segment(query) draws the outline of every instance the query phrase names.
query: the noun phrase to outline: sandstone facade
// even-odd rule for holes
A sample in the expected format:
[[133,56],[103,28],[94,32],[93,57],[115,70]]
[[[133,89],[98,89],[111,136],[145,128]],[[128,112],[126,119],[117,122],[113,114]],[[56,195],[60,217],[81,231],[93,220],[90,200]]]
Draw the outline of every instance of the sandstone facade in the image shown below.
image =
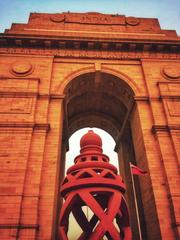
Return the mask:
[[126,17],[122,15],[111,15],[96,13],[68,13],[48,14],[32,13],[27,24],[12,24],[12,27],[0,35],[0,167],[0,235],[1,240],[9,240],[13,239],[32,240],[38,239],[43,240],[57,239],[57,227],[61,201],[59,193],[61,180],[64,174],[64,159],[68,146],[68,139],[75,131],[83,127],[99,127],[111,134],[115,141],[120,163],[120,169],[127,187],[127,198],[129,205],[134,239],[139,239],[130,176],[129,161],[148,171],[148,175],[135,180],[136,184],[142,229],[143,239],[154,240],[162,239],[166,240],[179,239],[180,229],[180,192],[179,187],[180,181],[179,174],[180,152],[180,57],[179,50],[180,40],[175,31],[161,29],[157,19]]

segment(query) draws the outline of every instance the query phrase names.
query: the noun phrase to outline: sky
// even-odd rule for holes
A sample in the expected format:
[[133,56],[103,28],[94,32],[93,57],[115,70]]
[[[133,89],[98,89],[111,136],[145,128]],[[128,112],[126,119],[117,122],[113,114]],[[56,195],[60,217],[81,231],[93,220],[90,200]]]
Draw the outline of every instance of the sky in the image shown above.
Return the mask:
[[129,16],[141,17],[158,18],[160,22],[161,28],[168,29],[176,30],[180,36],[180,0],[116,0],[0,0],[0,32],[3,32],[5,28],[10,28],[11,23],[25,23],[28,21],[29,13],[32,12],[41,12],[56,13],[69,11],[74,12],[90,12],[94,11],[96,12],[118,14]]
[[[141,17],[158,18],[160,22],[161,28],[165,29],[169,29],[176,30],[180,36],[180,0],[135,0],[68,0],[0,0],[0,32],[4,32],[5,29],[10,27],[12,23],[27,23],[29,16],[30,12],[58,13],[70,11],[71,12],[99,12],[104,13],[117,14],[129,16]],[[117,155],[113,151],[115,145],[114,141],[110,135],[101,130],[95,129],[96,132],[102,137],[104,149],[106,154],[110,157],[115,165],[117,165]],[[79,152],[79,142],[82,135],[87,132],[87,128],[86,130],[81,130],[73,135],[70,139],[70,150],[67,154],[67,158],[68,166],[73,165],[73,159]]]
[[66,171],[68,167],[73,165],[74,163],[74,159],[78,154],[79,156],[80,146],[80,141],[81,137],[85,134],[91,129],[101,137],[102,141],[102,143],[103,153],[109,156],[110,158],[110,163],[114,165],[118,168],[118,161],[117,154],[118,153],[114,152],[115,144],[115,142],[111,135],[104,131],[104,130],[97,128],[84,128],[77,131],[71,136],[69,140],[69,144],[70,150],[67,152],[66,157]]

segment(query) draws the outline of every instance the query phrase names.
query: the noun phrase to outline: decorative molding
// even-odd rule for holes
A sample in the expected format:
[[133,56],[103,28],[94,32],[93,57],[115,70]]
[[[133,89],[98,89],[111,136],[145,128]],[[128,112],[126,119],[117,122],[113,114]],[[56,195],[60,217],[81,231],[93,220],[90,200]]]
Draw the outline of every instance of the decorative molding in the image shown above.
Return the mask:
[[157,134],[155,133],[162,132],[170,132],[172,130],[180,130],[180,125],[153,125],[151,131],[152,129],[152,133]]
[[50,94],[50,99],[65,99],[65,95],[63,94],[59,95],[61,94],[57,95],[59,94]]
[[42,130],[48,132],[50,129],[50,124],[46,123],[35,123],[34,126],[34,130]]
[[27,61],[18,61],[14,62],[11,66],[10,72],[14,75],[20,77],[18,76],[23,76],[23,77],[28,75],[32,73],[33,71],[33,66]]
[[23,123],[21,122],[17,123],[13,122],[9,122],[3,123],[5,122],[0,122],[0,129],[3,128],[1,129],[6,128],[12,128],[21,129],[19,130],[24,129],[38,130],[42,130],[48,132],[50,129],[50,124],[48,123]]
[[133,17],[129,16],[131,17],[126,17],[125,20],[128,25],[135,26],[139,24],[140,23],[140,19],[135,17]]
[[135,96],[134,99],[136,102],[141,101],[145,101],[149,102],[150,98],[147,96]]
[[[81,37],[78,36],[72,39],[68,37],[59,37],[61,38],[53,37],[51,38],[47,36],[41,37],[37,37],[25,36],[19,37],[12,35],[4,35],[6,34],[0,36],[0,53],[15,54],[35,54],[48,55],[46,56],[53,55],[62,57],[95,58],[117,59],[132,58],[154,58],[175,59],[180,58],[178,55],[180,50],[180,46],[178,38],[177,39],[169,40],[167,41],[163,39],[159,40],[148,40],[136,38],[136,39],[105,38],[105,39],[101,37],[96,39],[92,38],[87,38],[87,36]],[[28,68],[28,62],[25,67],[25,63],[21,63],[20,66],[14,66],[14,73],[20,75],[25,73]],[[137,18],[129,17],[125,19],[131,24],[137,24],[138,20]],[[144,34],[148,36],[153,34],[146,33],[140,33],[141,37]],[[123,35],[128,34],[128,36],[135,33],[122,33]],[[53,15],[54,18],[59,18],[57,13],[57,16]],[[20,70],[22,66],[24,70]],[[108,36],[111,34],[110,32]],[[117,35],[118,33],[114,33]],[[174,78],[174,72],[173,75]]]
[[26,98],[33,97],[37,97],[38,95],[38,93],[36,92],[20,92],[16,91],[12,92],[4,91],[0,91],[0,96],[3,97],[28,97]]
[[166,65],[168,66],[164,66],[161,70],[161,72],[162,76],[169,80],[180,80],[180,67],[172,65]]
[[0,122],[0,128],[22,128],[33,129],[34,127],[34,123],[28,123],[18,122],[20,123],[16,122],[18,123],[12,122]]
[[[9,80],[7,79],[14,80],[19,80],[19,77],[12,77],[0,76],[0,80],[7,80],[5,79]],[[40,82],[40,78],[34,77],[27,77],[29,78],[25,78],[25,80],[35,81]],[[21,79],[20,78],[20,80],[21,80]],[[23,80],[24,80],[24,79],[23,78]]]
[[39,230],[39,224],[0,224],[0,229],[34,229]]
[[50,20],[53,22],[58,23],[65,22],[66,16],[65,14],[52,14],[54,15],[50,16]]
[[84,59],[87,58],[92,59],[90,58],[103,59],[114,59],[112,60],[118,59],[116,60],[123,59],[142,59],[140,58],[146,59],[150,58],[163,59],[167,59],[171,58],[171,60],[176,59],[180,59],[180,55],[177,53],[171,53],[173,54],[166,52],[162,53],[154,52],[148,51],[150,52],[139,51],[135,51],[133,52],[125,50],[119,51],[100,51],[96,50],[92,51],[86,50],[76,50],[72,49],[72,50],[67,49],[63,49],[55,48],[57,49],[29,48],[15,48],[10,47],[6,48],[0,48],[0,53],[3,54],[34,55],[38,55],[51,56],[69,58],[80,58]]
[[159,100],[166,99],[180,100],[180,95],[167,95],[163,94],[162,96],[162,94],[159,96]]
[[168,132],[169,130],[168,126],[166,125],[153,125],[152,128],[152,133],[155,134],[158,132]]

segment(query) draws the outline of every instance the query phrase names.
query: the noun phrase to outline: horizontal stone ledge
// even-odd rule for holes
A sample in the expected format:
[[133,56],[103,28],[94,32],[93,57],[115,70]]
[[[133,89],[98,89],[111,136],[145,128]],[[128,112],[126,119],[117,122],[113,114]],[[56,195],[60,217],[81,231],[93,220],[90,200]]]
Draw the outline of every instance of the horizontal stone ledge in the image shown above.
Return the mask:
[[180,200],[180,194],[179,193],[173,194],[175,193],[171,194],[172,193],[168,194],[168,198],[179,198]]
[[41,48],[25,48],[3,47],[5,48],[0,48],[0,53],[5,55],[8,54],[13,54],[34,55],[40,55],[44,57],[48,57],[49,56],[58,58],[68,58],[89,59],[95,58],[106,59],[114,59],[131,59],[135,60],[144,59],[167,59],[171,58],[171,60],[176,59],[180,59],[180,54],[179,54],[175,52],[171,53],[161,52],[156,52],[134,51],[122,51],[124,50],[118,51],[113,50],[111,51],[106,51],[98,49],[95,49],[91,51],[90,50],[82,49],[79,50],[75,49],[65,49],[53,48],[49,49]]
[[[0,80],[10,80],[8,79],[13,80],[24,80],[24,78],[19,77],[21,76],[17,77],[10,77],[2,76],[4,77],[0,76]],[[40,78],[36,77],[27,77],[27,75],[25,79],[27,79],[25,80],[40,82]]]
[[0,122],[0,130],[3,130],[1,129],[6,128],[5,131],[8,128],[12,129],[11,130],[15,128],[15,129],[24,130],[26,131],[27,129],[32,130],[43,130],[47,132],[48,132],[50,128],[50,124],[48,123],[24,123],[18,122],[20,123],[8,122]]
[[13,229],[11,228],[16,229],[34,229],[38,230],[39,228],[39,224],[0,224],[0,229]]
[[35,97],[49,99],[64,99],[65,97],[65,95],[64,94],[60,95],[62,94],[50,94],[52,93],[48,94],[38,93],[37,91],[35,92],[30,92],[32,91],[27,92],[23,92],[11,91],[12,92],[8,91],[0,91],[0,97],[28,97],[26,98]]
[[149,42],[145,39],[140,40],[132,39],[127,40],[127,37],[125,40],[121,39],[97,39],[93,40],[93,39],[89,40],[83,39],[77,40],[79,39],[65,39],[61,40],[61,39],[32,38],[26,38],[22,37],[17,38],[9,36],[5,36],[0,38],[0,42],[1,46],[6,47],[13,47],[30,48],[28,47],[37,48],[46,48],[47,50],[52,49],[62,49],[97,50],[102,50],[113,51],[111,50],[121,51],[125,50],[135,52],[133,51],[158,52],[178,52],[180,49],[178,38],[177,40],[169,41],[166,39],[163,41],[156,40]]
[[48,124],[44,123],[36,123],[34,126],[34,130],[46,130],[48,132],[50,129],[50,124],[46,123]]
[[158,132],[170,132],[172,130],[180,130],[180,125],[153,125],[151,131],[152,129],[152,131],[154,134]]
[[149,101],[149,97],[147,96],[135,96],[134,99],[136,101]]
[[11,91],[12,92],[8,91],[0,91],[0,97],[17,97],[15,98],[20,97],[25,97],[29,98],[32,97],[36,97],[38,96],[38,92],[36,91],[37,92],[32,92],[28,91],[30,92],[25,92]]
[[40,195],[30,195],[16,194],[5,194],[1,193],[0,196],[1,197],[14,197],[27,198],[40,198]]
[[179,100],[180,99],[180,95],[167,95],[163,94],[165,95],[160,95],[159,99],[161,100],[164,99],[172,99],[177,100],[175,99]]
[[[65,99],[65,96],[67,95],[63,94],[50,94],[50,99]],[[41,96],[41,95],[40,94],[40,96]]]

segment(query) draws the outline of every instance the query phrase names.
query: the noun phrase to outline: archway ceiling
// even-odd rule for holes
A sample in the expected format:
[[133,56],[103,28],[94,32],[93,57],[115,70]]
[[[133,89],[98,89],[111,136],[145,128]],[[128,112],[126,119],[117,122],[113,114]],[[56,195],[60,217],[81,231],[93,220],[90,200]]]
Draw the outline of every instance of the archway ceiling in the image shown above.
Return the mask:
[[133,93],[127,84],[118,78],[109,74],[98,72],[81,75],[72,80],[65,92],[66,96],[66,113],[67,123],[69,135],[70,135],[77,130],[84,127],[98,127],[103,129],[110,133],[115,140],[117,139],[125,118],[128,111],[132,105],[133,99]]
[[86,91],[86,92],[90,90],[94,92],[94,94],[97,92],[103,92],[107,94],[116,97],[126,106],[127,110],[133,100],[133,96],[134,94],[130,87],[123,81],[117,77],[109,74],[97,71],[98,72],[94,72],[81,75],[73,79],[67,87],[65,93],[66,91],[66,97],[67,101],[71,100],[74,96],[80,95]]
[[115,141],[118,139],[119,133],[119,127],[112,117],[95,112],[92,113],[80,114],[79,114],[74,121],[72,118],[72,120],[69,124],[69,134],[70,136],[76,131],[82,128],[89,127],[96,127],[102,129],[106,131],[113,137]]

